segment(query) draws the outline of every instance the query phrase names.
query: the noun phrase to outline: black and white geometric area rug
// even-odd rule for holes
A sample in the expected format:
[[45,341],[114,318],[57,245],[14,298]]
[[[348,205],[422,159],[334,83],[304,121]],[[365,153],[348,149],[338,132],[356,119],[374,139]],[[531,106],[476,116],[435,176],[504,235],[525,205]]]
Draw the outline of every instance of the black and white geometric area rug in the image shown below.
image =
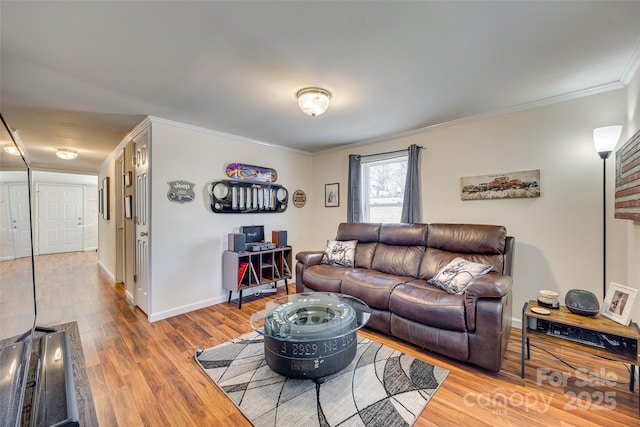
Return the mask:
[[358,350],[353,362],[343,370],[326,378],[324,383],[318,384],[309,379],[291,379],[276,373],[269,368],[264,359],[264,343],[262,335],[254,332],[206,350],[196,350],[196,360],[205,371],[255,427],[324,426],[411,426],[448,375],[447,370],[422,361],[374,341],[358,336]]

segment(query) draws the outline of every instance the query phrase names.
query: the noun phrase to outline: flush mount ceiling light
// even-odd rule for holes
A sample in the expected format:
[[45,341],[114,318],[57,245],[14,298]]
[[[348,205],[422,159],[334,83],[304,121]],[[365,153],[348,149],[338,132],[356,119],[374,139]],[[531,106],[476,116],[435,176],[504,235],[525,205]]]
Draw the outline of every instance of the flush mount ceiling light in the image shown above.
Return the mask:
[[20,152],[16,146],[12,144],[7,144],[3,147],[5,152],[10,155],[16,155],[14,156],[20,155]]
[[60,158],[66,160],[70,160],[75,159],[78,155],[78,154],[75,150],[64,148],[58,148],[56,152],[56,155]]
[[323,114],[328,109],[331,97],[331,93],[326,90],[314,87],[307,87],[297,92],[298,104],[301,110],[306,114],[312,117]]

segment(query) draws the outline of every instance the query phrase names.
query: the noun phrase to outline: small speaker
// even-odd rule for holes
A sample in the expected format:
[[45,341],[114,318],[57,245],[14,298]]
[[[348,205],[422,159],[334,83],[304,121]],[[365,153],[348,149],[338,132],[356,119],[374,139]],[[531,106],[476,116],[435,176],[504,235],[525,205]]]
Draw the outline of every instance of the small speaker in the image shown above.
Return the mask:
[[273,231],[272,232],[272,241],[276,246],[278,248],[286,247],[287,245],[287,231],[281,231],[275,230]]
[[246,249],[246,239],[244,234],[230,233],[228,236],[228,250],[235,252],[244,252]]
[[537,319],[533,317],[530,317],[529,320],[529,326],[528,324],[529,329],[536,330],[537,328]]

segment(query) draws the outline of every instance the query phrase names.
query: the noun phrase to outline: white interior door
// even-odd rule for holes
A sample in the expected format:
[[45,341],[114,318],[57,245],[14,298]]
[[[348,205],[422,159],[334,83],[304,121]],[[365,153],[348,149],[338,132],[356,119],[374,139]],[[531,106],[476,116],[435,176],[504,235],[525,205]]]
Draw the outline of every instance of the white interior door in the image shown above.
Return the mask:
[[134,160],[135,168],[134,190],[135,206],[134,214],[135,222],[135,237],[136,241],[135,262],[135,273],[134,277],[135,287],[135,304],[144,312],[148,314],[150,309],[150,283],[149,264],[150,260],[149,245],[149,222],[150,218],[149,214],[150,194],[149,169],[149,134],[146,132],[138,138],[134,140],[134,150],[135,156]]
[[69,185],[39,184],[37,193],[38,197],[38,246],[39,254],[45,254],[78,251],[83,251],[83,185]]
[[29,205],[28,188],[28,184],[8,184],[12,233],[14,257],[17,258],[31,256],[31,235]]

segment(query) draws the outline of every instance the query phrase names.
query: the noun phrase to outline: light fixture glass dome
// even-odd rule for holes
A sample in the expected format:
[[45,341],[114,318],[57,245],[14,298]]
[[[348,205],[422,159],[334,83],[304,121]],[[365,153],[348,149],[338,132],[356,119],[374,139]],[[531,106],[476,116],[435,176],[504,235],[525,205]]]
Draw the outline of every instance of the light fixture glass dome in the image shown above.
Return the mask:
[[3,148],[6,153],[10,155],[16,155],[14,156],[20,155],[20,152],[16,146],[12,144],[6,144]]
[[58,148],[56,152],[56,155],[60,158],[66,160],[71,160],[75,159],[78,155],[78,154],[75,150],[63,148]]
[[299,107],[304,113],[312,117],[323,114],[328,109],[331,97],[331,94],[324,89],[313,87],[301,89],[297,94]]

